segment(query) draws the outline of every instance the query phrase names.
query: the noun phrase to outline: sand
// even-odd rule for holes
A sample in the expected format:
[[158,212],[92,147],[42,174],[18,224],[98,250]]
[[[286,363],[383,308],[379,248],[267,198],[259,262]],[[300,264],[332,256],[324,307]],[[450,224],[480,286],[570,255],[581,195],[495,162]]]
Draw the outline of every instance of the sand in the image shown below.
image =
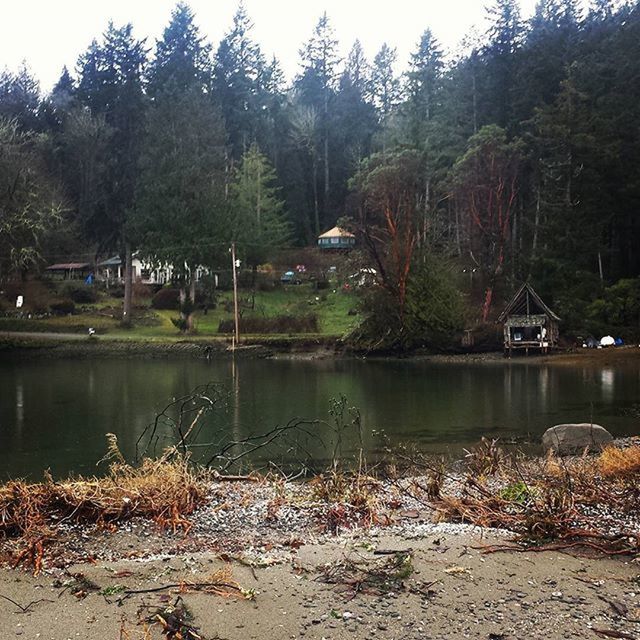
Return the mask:
[[[261,549],[263,559],[272,557],[277,565],[251,568],[219,553],[204,550],[173,555],[76,564],[64,570],[52,569],[37,577],[18,570],[0,569],[0,594],[27,608],[26,613],[5,599],[0,606],[0,638],[80,639],[89,640],[163,638],[159,623],[147,630],[140,621],[173,603],[179,594],[193,616],[192,624],[202,638],[232,640],[302,638],[316,639],[367,638],[421,639],[430,638],[482,638],[486,639],[640,637],[640,571],[635,561],[609,558],[582,558],[556,552],[482,553],[482,546],[505,541],[501,535],[458,525],[443,525],[390,531],[378,528],[353,532],[272,554],[269,549]],[[414,572],[390,593],[354,592],[353,585],[323,583],[326,566],[349,559],[368,564],[384,562],[388,555],[374,555],[374,550],[404,550],[411,549]],[[174,583],[208,581],[213,571],[229,566],[236,582],[255,593],[253,600],[202,593],[179,593],[179,589],[123,597],[121,589],[148,589]],[[63,585],[71,574],[82,573],[104,592],[91,591],[81,599]],[[598,636],[596,631],[628,634]],[[168,546],[175,545],[175,536],[169,535]]]

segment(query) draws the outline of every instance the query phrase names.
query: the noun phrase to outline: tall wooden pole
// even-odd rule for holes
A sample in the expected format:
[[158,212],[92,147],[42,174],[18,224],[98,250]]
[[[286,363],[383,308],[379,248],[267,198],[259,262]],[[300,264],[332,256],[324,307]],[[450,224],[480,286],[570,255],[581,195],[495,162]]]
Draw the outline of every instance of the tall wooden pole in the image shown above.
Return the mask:
[[232,260],[233,287],[234,297],[234,309],[235,331],[234,339],[233,343],[233,350],[239,342],[239,324],[238,305],[237,284],[236,263],[235,242],[232,242],[231,250]]

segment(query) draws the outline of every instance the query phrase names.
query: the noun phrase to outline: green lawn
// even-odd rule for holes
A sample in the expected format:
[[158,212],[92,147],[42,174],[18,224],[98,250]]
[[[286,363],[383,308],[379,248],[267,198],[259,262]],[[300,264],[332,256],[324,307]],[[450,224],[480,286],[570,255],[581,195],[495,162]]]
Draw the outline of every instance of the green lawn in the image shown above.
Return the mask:
[[[75,315],[33,319],[0,318],[0,330],[15,331],[65,332],[83,333],[93,326],[99,333],[120,338],[151,338],[166,339],[179,338],[180,334],[171,322],[171,317],[177,317],[177,311],[159,311],[148,308],[148,301],[143,301],[135,308],[133,329],[125,330],[120,327],[118,314],[122,304],[122,299],[101,299],[97,304],[82,306],[83,310]],[[358,321],[358,316],[349,315],[349,311],[357,307],[357,298],[352,292],[330,289],[322,291],[314,291],[309,284],[283,286],[269,292],[256,292],[254,297],[248,290],[239,292],[241,317],[272,317],[280,315],[300,315],[316,313],[319,319],[319,335],[340,337],[351,329]],[[220,321],[233,318],[232,292],[219,293],[217,306],[206,313],[200,310],[195,313],[194,323],[197,336],[208,337],[215,336],[224,337],[217,332]]]

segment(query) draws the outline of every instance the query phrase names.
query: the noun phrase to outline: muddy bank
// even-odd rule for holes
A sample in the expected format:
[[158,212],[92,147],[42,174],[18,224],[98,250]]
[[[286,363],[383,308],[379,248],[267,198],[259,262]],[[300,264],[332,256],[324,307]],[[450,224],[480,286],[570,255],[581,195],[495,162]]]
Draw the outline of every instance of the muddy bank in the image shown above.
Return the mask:
[[233,357],[242,358],[265,358],[280,354],[295,357],[326,357],[337,354],[337,346],[333,339],[291,339],[281,338],[253,343],[247,340],[232,352],[230,340],[224,339],[208,339],[204,338],[167,340],[122,339],[106,337],[91,338],[74,334],[34,334],[0,333],[0,356],[6,359],[89,358],[112,357],[143,357],[154,358],[175,357],[224,359]]
[[[608,366],[620,362],[632,362],[640,359],[640,347],[633,346],[605,349],[582,349],[558,352],[548,355],[515,356],[506,359],[501,352],[457,354],[435,354],[420,352],[397,354],[380,354],[355,351],[346,347],[339,338],[331,337],[270,336],[257,339],[245,338],[235,353],[236,357],[249,358],[272,358],[305,360],[341,357],[367,359],[401,359],[444,363],[543,364]],[[226,338],[195,337],[169,340],[151,339],[123,339],[104,336],[90,339],[83,335],[73,334],[0,332],[0,356],[7,359],[126,357],[171,357],[175,356],[224,359],[233,356],[230,339]]]

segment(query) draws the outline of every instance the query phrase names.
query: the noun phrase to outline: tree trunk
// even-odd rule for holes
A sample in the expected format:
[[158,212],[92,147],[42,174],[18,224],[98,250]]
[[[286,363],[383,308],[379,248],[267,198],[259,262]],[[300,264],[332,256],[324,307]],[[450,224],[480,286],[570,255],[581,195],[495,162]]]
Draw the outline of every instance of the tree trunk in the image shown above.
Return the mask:
[[455,230],[457,255],[460,256],[462,255],[462,248],[460,230],[460,226],[459,209],[457,205],[454,205],[455,217]]
[[534,229],[532,242],[531,257],[531,262],[535,261],[537,254],[538,237],[540,221],[541,197],[541,190],[540,185],[538,185],[536,201],[536,207],[534,223]]
[[492,302],[493,286],[489,285],[486,289],[485,294],[485,299],[483,304],[482,313],[482,319],[483,323],[487,323],[489,315]]
[[124,298],[122,320],[122,325],[125,327],[130,327],[132,323],[131,315],[132,303],[132,287],[133,283],[132,262],[132,252],[130,242],[125,242],[125,260],[124,283]]
[[602,256],[600,251],[599,250],[597,255],[598,261],[599,276],[602,284],[604,281],[603,265],[602,260]]
[[317,159],[314,154],[313,163],[313,185],[314,207],[314,214],[315,232],[316,238],[320,233],[319,206],[318,188],[317,179],[318,168],[317,165],[318,164]]
[[328,219],[329,209],[329,158],[328,135],[328,130],[325,135],[324,146],[324,202],[323,221],[325,224]]
[[[474,136],[478,131],[477,103],[477,96],[476,73],[475,63],[472,68],[472,95],[473,117],[473,130]],[[474,56],[475,58],[475,51]]]
[[428,233],[429,229],[429,217],[431,205],[430,197],[431,191],[431,181],[429,172],[427,171],[425,182],[425,190],[424,195],[425,199],[424,210],[423,229],[422,234],[422,243],[424,248],[426,249]]
[[187,332],[191,333],[194,329],[193,322],[193,315],[195,310],[196,298],[196,267],[192,265],[189,269],[190,276],[189,291],[189,311],[186,318],[187,326]]
[[323,222],[328,221],[329,203],[329,191],[330,193],[329,180],[330,176],[329,171],[329,128],[328,91],[325,87],[324,102],[324,212],[323,210],[324,217]]

